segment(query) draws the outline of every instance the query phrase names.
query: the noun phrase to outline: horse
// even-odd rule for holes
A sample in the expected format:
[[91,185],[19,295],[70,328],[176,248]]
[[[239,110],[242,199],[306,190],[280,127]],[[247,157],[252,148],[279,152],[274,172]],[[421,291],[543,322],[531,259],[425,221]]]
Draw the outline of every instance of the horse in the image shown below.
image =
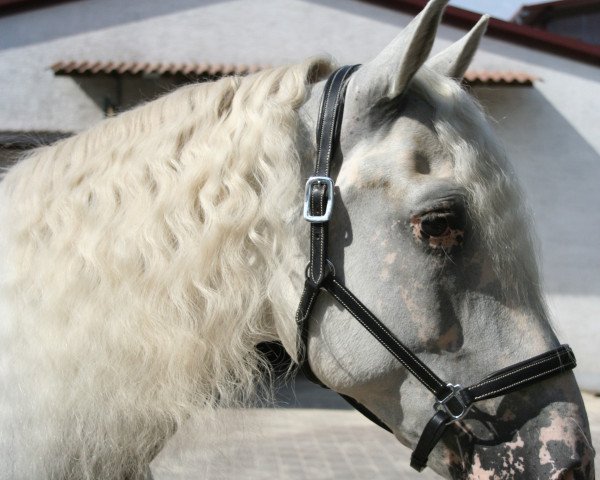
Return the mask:
[[[228,408],[246,406],[271,390],[270,367],[256,347],[263,342],[279,342],[297,363],[304,355],[314,375],[329,388],[355,399],[389,427],[397,441],[413,449],[432,411],[433,396],[330,296],[320,294],[313,307],[303,348],[294,314],[302,291],[308,254],[308,225],[302,218],[302,185],[313,169],[316,147],[314,135],[324,84],[335,67],[327,58],[311,58],[303,63],[181,88],[58,143],[35,150],[6,172],[0,186],[0,479],[143,479],[151,460],[180,426]],[[463,39],[428,60],[446,0],[432,0],[393,42],[348,79],[338,145],[332,163],[336,197],[330,224],[330,260],[339,276],[385,323],[388,329],[437,374],[463,384],[559,345],[544,305],[528,213],[517,180],[482,110],[459,83],[485,30],[485,17]],[[428,466],[446,478],[594,478],[593,454],[586,412],[573,373],[568,371],[479,404],[450,425],[430,456]]]

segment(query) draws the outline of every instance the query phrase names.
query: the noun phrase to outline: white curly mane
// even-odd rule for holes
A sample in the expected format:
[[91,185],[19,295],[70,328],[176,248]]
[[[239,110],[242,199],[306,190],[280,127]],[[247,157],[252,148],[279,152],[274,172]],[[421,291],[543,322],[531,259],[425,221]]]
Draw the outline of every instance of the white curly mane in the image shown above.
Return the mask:
[[300,160],[297,149],[299,114],[310,84],[331,70],[324,60],[312,60],[300,65],[269,70],[253,76],[185,87],[146,105],[106,121],[84,133],[36,151],[8,172],[0,187],[1,256],[0,283],[0,478],[111,478],[119,471],[136,477],[158,448],[157,439],[164,439],[195,413],[251,401],[264,371],[254,345],[261,341],[279,339],[293,356],[296,343],[295,310],[301,278],[290,278],[290,272],[300,272],[300,251],[292,228],[294,215],[299,212]]

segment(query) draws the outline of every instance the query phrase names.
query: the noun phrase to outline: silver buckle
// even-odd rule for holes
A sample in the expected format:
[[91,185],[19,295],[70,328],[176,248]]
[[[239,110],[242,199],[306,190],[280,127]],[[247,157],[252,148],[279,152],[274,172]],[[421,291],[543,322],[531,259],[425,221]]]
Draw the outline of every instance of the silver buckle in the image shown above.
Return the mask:
[[[435,410],[444,410],[451,418],[448,424],[462,419],[468,412],[473,404],[466,404],[466,403],[460,393],[464,388],[459,384],[454,385],[448,382],[447,387],[451,389],[451,391],[445,398],[436,401],[433,406]],[[447,403],[453,398],[456,399],[461,408],[460,413],[456,414],[448,407]]]
[[[334,197],[334,186],[333,181],[330,177],[315,176],[310,178],[306,181],[303,215],[308,222],[315,223],[323,223],[329,221],[332,212]],[[325,211],[323,215],[310,215],[310,199],[312,188],[315,184],[325,184],[327,188],[327,203]]]

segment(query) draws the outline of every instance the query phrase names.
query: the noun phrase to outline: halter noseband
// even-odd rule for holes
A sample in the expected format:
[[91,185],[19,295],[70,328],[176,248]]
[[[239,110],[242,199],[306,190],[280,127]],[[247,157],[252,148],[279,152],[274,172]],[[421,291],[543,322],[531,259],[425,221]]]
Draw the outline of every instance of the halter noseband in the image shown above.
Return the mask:
[[[345,91],[348,79],[360,66],[343,66],[334,72],[327,81],[324,89],[317,127],[317,156],[314,176],[310,177],[306,183],[304,206],[304,217],[310,224],[310,262],[307,268],[304,288],[296,315],[300,336],[301,368],[310,380],[326,388],[310,369],[307,359],[308,321],[313,307],[319,293],[324,289],[332,296],[414,376],[435,396],[434,414],[425,427],[411,457],[411,466],[419,472],[426,467],[429,454],[441,438],[448,425],[463,418],[475,402],[503,395],[562,372],[572,369],[576,366],[575,356],[569,346],[565,345],[493,373],[480,382],[467,387],[443,381],[400,341],[389,330],[379,319],[352,294],[336,276],[333,264],[327,257],[328,237],[328,224],[333,210],[334,194],[334,183],[330,175],[331,160],[339,141]],[[364,406],[353,398],[340,394],[350,404],[379,426],[391,432],[390,428]]]

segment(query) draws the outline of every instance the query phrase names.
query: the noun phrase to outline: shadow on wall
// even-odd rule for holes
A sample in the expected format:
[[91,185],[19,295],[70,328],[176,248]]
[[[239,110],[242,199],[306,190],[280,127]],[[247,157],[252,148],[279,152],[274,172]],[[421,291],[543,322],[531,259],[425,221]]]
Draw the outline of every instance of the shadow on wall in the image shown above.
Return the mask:
[[84,75],[71,77],[71,79],[97,106],[101,110],[108,116],[130,109],[141,104],[155,99],[185,84],[192,83],[189,79],[138,76],[118,75]]
[[541,265],[545,291],[551,293],[589,295],[600,295],[600,251],[599,247],[600,224],[597,220],[597,210],[600,203],[600,155],[545,98],[536,88],[476,87],[473,92],[495,123],[495,128],[520,181],[533,213],[534,223],[533,228],[541,242]]

